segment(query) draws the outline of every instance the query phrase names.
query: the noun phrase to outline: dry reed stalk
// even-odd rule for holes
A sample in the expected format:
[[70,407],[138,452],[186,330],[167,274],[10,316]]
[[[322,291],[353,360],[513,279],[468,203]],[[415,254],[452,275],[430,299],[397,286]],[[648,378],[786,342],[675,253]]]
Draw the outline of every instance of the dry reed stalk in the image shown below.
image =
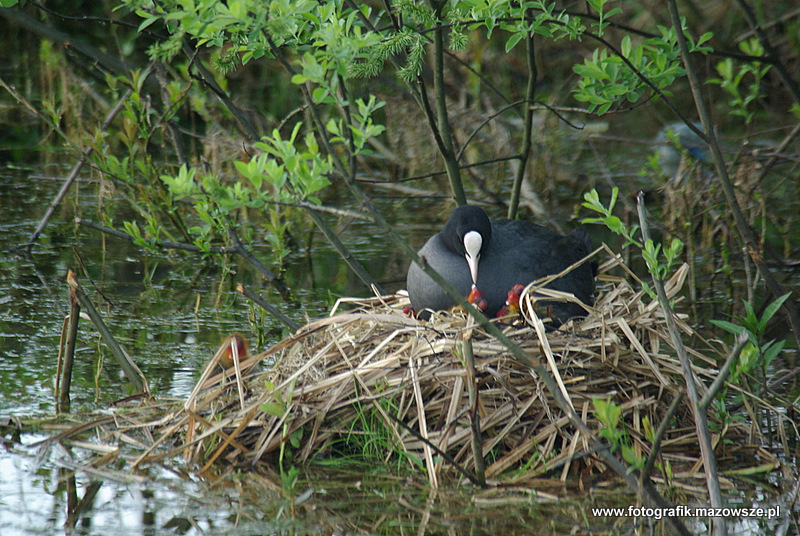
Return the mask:
[[[144,452],[132,459],[133,468],[184,453],[206,471],[213,465],[271,465],[295,432],[302,431],[302,445],[293,449],[294,462],[339,454],[350,456],[367,441],[380,439],[386,452],[372,453],[381,463],[397,455],[421,460],[431,487],[462,474],[475,474],[476,463],[469,415],[479,415],[482,443],[479,455],[487,460],[485,476],[491,484],[501,478],[521,487],[553,475],[562,481],[607,475],[607,466],[592,452],[590,439],[575,429],[538,376],[458,310],[435,313],[427,323],[402,315],[407,296],[400,295],[338,301],[329,317],[312,322],[263,353],[241,362],[239,367],[222,371],[218,364],[226,345],[212,358],[190,396],[181,404],[153,401],[126,415],[116,414],[109,435],[116,434],[116,440]],[[625,429],[635,451],[645,458],[653,453],[642,422],[646,417],[655,429],[668,417],[676,422],[662,438],[657,458],[688,479],[680,484],[692,490],[699,470],[699,452],[691,412],[683,399],[673,415],[667,408],[684,389],[680,362],[673,356],[664,317],[657,304],[637,288],[638,282],[616,255],[603,262],[598,299],[586,316],[549,331],[530,306],[540,295],[548,300],[572,298],[550,290],[524,295],[524,311],[535,322],[504,326],[504,331],[535,360],[547,362],[564,395],[592,430],[604,428],[594,415],[593,399],[612,400],[621,410]],[[699,389],[716,377],[716,359],[695,350],[693,366]],[[739,444],[752,432],[740,423],[721,423],[714,442],[735,439]],[[475,373],[471,379],[460,352],[460,343],[468,336],[473,349]],[[671,300],[676,300],[688,270],[680,268],[665,286]],[[767,404],[748,393],[742,393],[761,411]],[[471,406],[467,388],[473,380],[477,396]],[[683,318],[678,327],[691,334]],[[609,275],[613,268],[626,277]]]
[[[388,432],[388,448],[423,458],[432,485],[449,470],[446,463],[434,463],[432,445],[452,455],[454,462],[468,468],[475,467],[467,418],[470,413],[466,387],[467,375],[456,344],[471,331],[479,398],[477,405],[485,437],[482,455],[495,454],[486,474],[493,479],[527,460],[533,477],[561,466],[564,479],[588,447],[587,440],[576,433],[537,379],[494,340],[468,322],[459,311],[436,313],[426,324],[402,315],[403,295],[368,299],[338,301],[330,317],[310,323],[261,358],[274,357],[270,369],[250,376],[251,393],[243,394],[239,382],[226,384],[205,374],[189,400],[198,403],[198,411],[211,411],[221,405],[202,401],[239,398],[239,403],[222,411],[224,426],[217,425],[201,434],[205,439],[236,430],[249,453],[240,448],[233,458],[244,457],[250,463],[263,462],[287,440],[287,434],[302,428],[308,429],[299,453],[303,460],[330,452],[359,418],[358,411],[372,413]],[[614,399],[628,419],[638,452],[647,451],[639,420],[645,416],[659,423],[660,401],[666,392],[677,395],[679,363],[661,350],[667,341],[660,309],[623,277],[604,276],[607,287],[585,319],[574,321],[560,329],[548,331],[538,317],[528,326],[509,327],[505,330],[531,354],[547,361],[565,397],[592,423],[591,402],[594,397]],[[676,296],[687,273],[682,267],[666,285],[671,297]],[[277,400],[290,401],[279,415],[265,412],[262,405]],[[537,292],[549,300],[574,298],[546,289]],[[603,263],[603,270],[624,266],[616,255]],[[397,418],[417,431],[417,436],[398,428],[392,420]],[[531,462],[531,455],[549,458],[545,463]],[[357,310],[335,314],[345,304]],[[715,371],[697,370],[710,378]]]

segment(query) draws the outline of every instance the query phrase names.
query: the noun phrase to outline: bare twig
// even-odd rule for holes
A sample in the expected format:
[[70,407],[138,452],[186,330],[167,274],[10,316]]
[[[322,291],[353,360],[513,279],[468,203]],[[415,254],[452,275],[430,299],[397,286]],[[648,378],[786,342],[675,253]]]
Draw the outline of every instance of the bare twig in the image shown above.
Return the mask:
[[736,338],[735,344],[714,381],[708,389],[708,391],[698,404],[700,411],[706,411],[729,376],[733,364],[738,358],[742,350],[749,340],[747,333],[741,333]]
[[461,348],[466,359],[467,380],[467,386],[469,399],[470,415],[470,423],[472,434],[472,439],[471,443],[474,463],[475,476],[480,486],[485,486],[486,482],[485,473],[485,462],[483,452],[483,444],[481,434],[480,406],[477,379],[477,373],[475,367],[474,354],[471,340],[467,338],[461,342]]
[[659,426],[654,435],[651,451],[641,472],[642,479],[649,479],[656,460],[660,451],[661,443],[673,417],[678,409],[683,396],[683,392],[674,397]]
[[[80,171],[95,149],[91,145],[86,147],[79,160],[73,168],[57,195],[49,207],[37,228],[24,246],[29,252],[32,247],[67,193],[69,189],[77,177]],[[128,89],[123,95],[112,110],[108,113],[100,128],[101,131],[105,131],[122,108],[132,93],[132,89]]]
[[[289,291],[283,282],[265,265],[240,242],[234,229],[229,226],[229,237],[233,245],[224,247],[218,246],[212,246],[206,251],[217,254],[232,255],[239,255],[276,287],[285,299],[289,299]],[[145,239],[150,246],[162,249],[172,249],[185,251],[193,253],[204,253],[206,250],[194,244],[190,244],[165,240]],[[115,229],[79,217],[74,220],[79,225],[85,226],[130,242],[135,242],[137,238],[125,232]]]
[[781,156],[789,145],[800,133],[800,123],[797,123],[774,150],[772,155],[764,163],[761,171],[756,182],[761,183],[772,168],[779,160]]
[[[685,347],[682,341],[661,279],[656,273],[652,273],[652,279],[657,295],[660,306],[664,313],[673,347],[677,353],[682,366],[689,399],[689,404],[693,412],[706,478],[707,486],[712,507],[719,508],[723,506],[719,479],[717,471],[717,466],[710,434],[706,412],[699,407],[699,397],[694,373]],[[644,201],[644,192],[639,192],[637,199],[637,204],[641,233],[644,242],[651,241],[648,221],[646,215]],[[727,534],[726,522],[724,518],[715,518],[714,529],[715,535],[720,536]]]
[[[417,408],[419,429],[420,433],[424,438],[428,438],[427,421],[424,410],[424,404],[421,387],[419,381],[417,372],[419,365],[413,357],[409,361],[409,368],[413,393],[416,403]],[[430,485],[434,489],[438,487],[438,479],[433,460],[432,451],[429,445],[430,441],[423,444],[423,451]]]
[[276,307],[248,288],[241,284],[238,284],[236,288],[237,292],[238,292],[266,310],[288,328],[294,332],[300,329],[300,325],[286,315]]
[[777,72],[796,104],[800,105],[800,87],[797,82],[792,77],[785,65],[780,59],[779,55],[770,42],[764,30],[759,23],[751,7],[743,0],[736,0],[736,3],[744,15],[748,23],[755,33],[772,65],[776,68]]
[[[507,215],[508,219],[516,219],[522,183],[526,172],[532,144],[532,134],[533,112],[531,105],[525,105],[523,139],[520,149],[518,166],[512,186]],[[528,79],[525,98],[526,102],[532,102],[535,97],[536,82],[538,75],[535,54],[535,36],[532,31],[526,38],[526,55],[528,71]]]
[[482,484],[475,475],[471,473],[455,460],[452,455],[441,449],[433,442],[429,439],[424,437],[416,430],[390,412],[385,414],[394,422],[412,435],[421,442],[426,444],[435,452],[450,464],[472,483],[477,486]]
[[60,412],[69,412],[70,406],[70,397],[71,377],[74,360],[74,353],[76,345],[80,306],[76,293],[76,287],[70,286],[70,311],[68,319],[65,340],[63,348],[63,358],[60,350],[58,372],[56,379],[57,386],[56,393],[57,410]]
[[233,225],[228,225],[228,234],[232,245],[237,253],[267,279],[270,283],[274,285],[281,294],[284,299],[288,301],[290,298],[290,294],[289,290],[280,278],[277,276],[262,262],[240,242],[238,235]]
[[213,76],[205,67],[201,61],[196,61],[196,56],[194,52],[188,44],[184,43],[183,48],[184,54],[191,60],[190,63],[194,68],[190,75],[214,93],[223,104],[232,114],[239,128],[240,132],[246,136],[251,143],[260,139],[260,134],[244,112],[239,108],[222,88],[218,85]]
[[133,71],[134,67],[114,56],[89,45],[76,38],[38,21],[17,7],[13,8],[0,8],[0,17],[3,17],[27,30],[59,44],[69,50],[74,50],[90,59],[93,65],[99,66],[113,72],[122,73]]
[[[466,197],[457,160],[455,158],[455,154],[450,123],[448,117],[447,98],[444,77],[444,28],[438,23],[434,30],[433,59],[434,92],[436,105],[436,128],[441,139],[439,150],[444,160],[453,196],[458,205],[466,205]],[[437,1],[430,1],[438,19],[440,20],[445,2]]]
[[[105,226],[83,218],[77,217],[74,221],[78,224],[127,241],[134,242],[137,238],[125,232]],[[164,240],[145,239],[149,245],[162,249],[172,249],[185,251],[195,253],[202,253],[203,249],[196,245],[179,242]],[[234,246],[221,247],[213,246],[208,250],[213,253],[226,254],[234,254],[238,252]]]

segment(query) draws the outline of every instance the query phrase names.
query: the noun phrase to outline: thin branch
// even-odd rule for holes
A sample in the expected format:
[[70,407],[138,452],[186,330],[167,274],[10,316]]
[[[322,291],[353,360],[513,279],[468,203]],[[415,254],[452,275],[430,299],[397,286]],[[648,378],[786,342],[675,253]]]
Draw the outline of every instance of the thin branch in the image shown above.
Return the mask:
[[651,451],[641,472],[642,478],[649,479],[658,456],[663,438],[669,426],[671,420],[679,407],[681,401],[685,393],[682,392],[674,397],[659,426],[654,435]]
[[[796,104],[800,105],[800,87],[790,74],[777,52],[771,44],[766,34],[756,18],[750,6],[743,0],[736,0],[736,3],[744,15],[746,20],[755,33],[768,58],[770,63],[774,66],[780,77]],[[758,61],[764,61],[761,57]]]
[[290,318],[276,307],[248,288],[241,284],[238,284],[236,288],[237,292],[238,292],[252,301],[267,311],[293,332],[298,331],[302,326]]
[[[706,413],[698,407],[699,399],[696,381],[686,349],[681,339],[670,304],[661,279],[656,273],[652,273],[652,281],[657,294],[658,300],[665,317],[672,345],[676,352],[683,369],[683,373],[687,388],[687,393],[694,417],[706,478],[707,486],[712,507],[721,508],[723,504],[716,462]],[[644,201],[644,193],[640,192],[637,197],[637,206],[642,237],[645,243],[651,239]],[[714,529],[716,536],[724,536],[727,532],[726,522],[724,518],[715,518]]]
[[[75,223],[130,242],[136,242],[135,237],[123,231],[108,227],[80,217],[75,217]],[[193,253],[201,253],[205,250],[194,244],[190,244],[165,240],[144,239],[149,246],[167,250],[173,249],[185,251]],[[238,251],[235,246],[228,246],[224,247],[216,246],[212,246],[207,250],[212,253],[223,254],[234,254]]]
[[133,385],[137,392],[142,392],[149,395],[149,389],[145,377],[130,357],[122,348],[113,336],[111,332],[105,324],[101,316],[92,303],[82,290],[74,272],[70,269],[67,276],[67,283],[70,289],[71,295],[74,295],[80,305],[87,313],[101,337],[123,370],[127,378]]
[[[415,181],[438,176],[446,174],[446,171],[437,171],[433,172],[427,173],[421,175],[417,175],[410,177],[390,180],[384,179],[379,179],[357,178],[357,182],[371,184],[391,184]],[[518,155],[513,155],[489,159],[474,163],[462,165],[459,169],[467,169],[507,161],[518,159]]]
[[[30,251],[32,247],[44,229],[57,208],[66,195],[68,191],[86,162],[94,151],[94,146],[88,145],[83,152],[79,160],[74,167],[46,212],[39,224],[37,228],[25,244],[21,246]],[[128,89],[119,100],[116,105],[107,115],[100,127],[100,131],[104,131],[108,128],[110,124],[121,110],[131,94],[133,89]]]
[[228,235],[235,252],[239,255],[265,277],[268,281],[274,285],[284,299],[290,301],[290,294],[289,290],[280,278],[273,273],[269,268],[240,242],[235,227],[228,222]]
[[714,381],[703,398],[698,404],[701,411],[706,411],[722,387],[729,376],[733,364],[738,358],[742,350],[749,340],[747,333],[742,333],[736,337],[735,344],[722,367],[719,371]]
[[66,324],[65,322],[66,334],[62,329],[62,343],[59,348],[59,357],[57,367],[55,395],[57,413],[69,412],[70,408],[70,392],[75,349],[77,340],[78,325],[80,317],[80,305],[76,294],[77,288],[70,286],[70,311]]
[[763,163],[762,168],[757,179],[758,184],[762,183],[767,174],[771,171],[772,167],[784,156],[783,154],[789,145],[800,133],[800,121],[792,129],[776,147],[772,151],[773,154]]
[[[278,277],[240,242],[234,228],[229,226],[229,236],[232,246],[214,246],[204,249],[194,244],[190,244],[165,240],[144,239],[147,245],[161,249],[186,251],[192,253],[209,253],[228,255],[239,255],[276,287],[285,299],[289,299],[289,292],[282,280]],[[137,239],[126,232],[114,229],[79,217],[75,219],[75,223],[130,242],[135,243]]]
[[[530,106],[526,106],[524,116],[524,123],[523,138],[519,153],[520,158],[512,186],[507,215],[508,219],[515,219],[518,211],[521,186],[526,172],[532,144],[533,111]],[[525,100],[533,102],[535,95],[536,81],[538,77],[535,54],[535,34],[530,33],[526,40],[526,59],[528,71],[528,77]]]
[[480,480],[461,465],[448,453],[440,448],[433,442],[429,439],[424,437],[418,431],[411,427],[405,422],[390,412],[385,413],[390,419],[412,435],[418,440],[431,448],[435,452],[450,464],[471,482],[477,486],[481,485]]
[[[462,180],[455,154],[448,114],[447,99],[444,77],[444,28],[438,23],[434,29],[433,60],[434,93],[436,106],[436,127],[441,138],[440,152],[444,160],[453,196],[458,205],[463,205],[467,202]],[[442,12],[445,2],[431,2],[437,18],[441,19]]]
[[85,43],[74,37],[52,27],[42,23],[27,14],[18,8],[0,8],[0,15],[13,23],[47,39],[58,43],[67,50],[74,50],[91,60],[92,64],[117,73],[126,73],[134,70],[134,67],[114,56]]
[[[470,426],[472,434],[471,443],[475,473],[481,487],[485,487],[486,483],[485,478],[485,462],[483,450],[483,443],[481,433],[480,406],[480,397],[476,378],[477,374],[472,343],[471,338],[466,338],[460,342],[460,346],[466,359],[467,383],[469,403]],[[472,324],[472,317],[469,318],[468,326]]]
[[[190,76],[198,81],[205,87],[212,91],[223,104],[232,114],[241,132],[247,137],[250,142],[254,142],[260,139],[260,134],[244,112],[239,108],[222,88],[218,85],[213,76],[200,61],[196,61],[196,51],[192,50],[188,43],[183,43],[183,52],[190,60]],[[192,65],[195,69],[191,69]]]
[[[517,100],[517,101],[510,103],[489,115],[475,127],[464,142],[456,155],[456,160],[460,162],[463,155],[469,145],[472,141],[484,127],[507,110],[516,108],[520,104],[530,102],[526,100]],[[460,165],[460,170],[475,165],[475,164]],[[517,159],[520,157],[516,155],[510,159]]]

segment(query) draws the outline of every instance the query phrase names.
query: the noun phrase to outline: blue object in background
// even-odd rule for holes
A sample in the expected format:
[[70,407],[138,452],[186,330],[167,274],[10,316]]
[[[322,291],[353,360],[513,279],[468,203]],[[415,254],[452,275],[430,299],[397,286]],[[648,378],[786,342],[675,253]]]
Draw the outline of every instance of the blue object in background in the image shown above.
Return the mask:
[[[654,140],[658,147],[658,160],[661,171],[667,176],[672,177],[677,173],[683,153],[703,164],[711,164],[711,158],[710,149],[703,139],[699,136],[684,123],[673,123],[663,127]],[[697,128],[703,130],[701,125],[693,123]]]

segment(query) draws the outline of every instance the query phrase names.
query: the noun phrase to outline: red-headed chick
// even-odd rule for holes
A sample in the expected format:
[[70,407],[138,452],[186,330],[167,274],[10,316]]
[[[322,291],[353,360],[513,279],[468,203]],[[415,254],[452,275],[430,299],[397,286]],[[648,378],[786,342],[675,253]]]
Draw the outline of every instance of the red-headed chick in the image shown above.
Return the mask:
[[234,366],[234,358],[240,362],[249,357],[249,350],[244,336],[238,333],[235,333],[228,336],[223,343],[225,347],[225,351],[220,358],[220,363],[225,370]]
[[521,284],[516,284],[507,294],[507,299],[504,306],[497,313],[496,317],[500,318],[511,315],[514,316],[518,315],[520,310],[519,303],[521,294],[525,287]]
[[488,302],[484,294],[473,283],[470,293],[468,297],[468,302],[472,304],[476,307],[482,312],[486,310],[488,306]]

